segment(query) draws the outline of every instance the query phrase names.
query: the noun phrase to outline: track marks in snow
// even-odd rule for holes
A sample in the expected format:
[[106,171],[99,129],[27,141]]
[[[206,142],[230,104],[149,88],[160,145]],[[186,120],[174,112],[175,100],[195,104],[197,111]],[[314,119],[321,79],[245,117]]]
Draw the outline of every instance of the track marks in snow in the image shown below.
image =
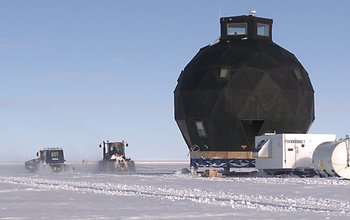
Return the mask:
[[[105,183],[78,181],[71,181],[24,177],[13,177],[0,177],[0,183],[13,184],[25,186],[33,190],[60,190],[73,191],[83,193],[93,193],[111,196],[155,197],[153,198],[165,199],[173,201],[178,200],[190,201],[195,203],[212,205],[226,207],[231,207],[234,209],[252,209],[260,211],[283,212],[306,212],[327,213],[337,215],[350,216],[350,203],[332,199],[322,199],[310,197],[299,197],[297,198],[285,196],[277,196],[251,195],[230,193],[219,191],[195,189],[178,189],[166,187],[158,187],[150,185],[145,185],[135,184],[129,185],[125,184]],[[263,177],[258,181],[264,181]],[[248,181],[248,177],[245,181]]]
[[224,181],[245,183],[256,184],[293,184],[305,185],[316,186],[327,186],[325,185],[332,186],[349,186],[350,188],[350,181],[348,180],[337,178],[336,177],[332,178],[303,178],[295,177],[287,178],[265,177],[249,177],[245,178],[232,178],[228,179],[212,178],[208,178],[203,180],[210,181]]

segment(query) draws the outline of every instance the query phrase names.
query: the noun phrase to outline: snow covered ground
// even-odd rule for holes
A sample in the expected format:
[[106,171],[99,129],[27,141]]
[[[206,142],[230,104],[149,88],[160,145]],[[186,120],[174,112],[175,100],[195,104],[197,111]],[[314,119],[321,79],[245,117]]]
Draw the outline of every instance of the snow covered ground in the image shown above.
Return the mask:
[[312,178],[286,177],[280,178],[261,175],[257,176],[243,176],[220,178],[204,178],[181,173],[181,169],[189,166],[188,161],[135,161],[137,170],[135,173],[121,173],[117,174],[97,172],[97,163],[82,164],[77,162],[71,164],[75,172],[57,173],[46,172],[36,173],[30,173],[24,167],[24,162],[0,162],[0,219],[350,219],[350,181],[333,178]]

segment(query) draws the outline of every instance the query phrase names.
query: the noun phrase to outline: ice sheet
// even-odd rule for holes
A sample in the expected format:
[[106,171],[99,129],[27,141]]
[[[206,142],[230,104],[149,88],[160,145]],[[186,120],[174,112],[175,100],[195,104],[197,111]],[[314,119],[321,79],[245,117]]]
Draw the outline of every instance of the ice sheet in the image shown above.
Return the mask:
[[53,173],[49,172],[31,173],[26,170],[21,162],[0,162],[0,219],[114,219],[118,218],[129,219],[292,219],[348,219],[350,215],[350,200],[348,195],[350,181],[334,178],[302,178],[291,176],[286,176],[281,178],[262,175],[257,177],[253,176],[217,178],[206,178],[180,173],[181,169],[189,166],[189,161],[135,161],[137,170],[135,173],[102,173],[98,172],[96,163],[82,164],[78,162],[69,165],[75,169],[65,173]]

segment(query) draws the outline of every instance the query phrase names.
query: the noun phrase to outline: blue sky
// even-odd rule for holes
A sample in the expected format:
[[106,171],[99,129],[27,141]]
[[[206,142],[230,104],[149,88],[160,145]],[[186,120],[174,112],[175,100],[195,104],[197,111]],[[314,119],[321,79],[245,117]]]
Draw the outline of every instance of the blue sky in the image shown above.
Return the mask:
[[341,138],[350,133],[349,125],[350,119],[349,75],[350,59],[349,1],[170,1],[103,1],[33,1],[1,0],[0,5],[0,136],[0,160],[25,160],[34,158],[37,151],[45,147],[63,147],[67,160],[99,160],[103,154],[98,146],[103,140],[118,141],[125,140],[130,144],[126,154],[134,159],[187,159],[187,148],[174,119],[173,93],[179,73],[202,47],[217,39],[220,34],[219,18],[249,14],[249,10],[257,10],[257,16],[273,19],[273,41],[294,54],[308,72],[315,91],[316,119],[309,133],[332,133]]

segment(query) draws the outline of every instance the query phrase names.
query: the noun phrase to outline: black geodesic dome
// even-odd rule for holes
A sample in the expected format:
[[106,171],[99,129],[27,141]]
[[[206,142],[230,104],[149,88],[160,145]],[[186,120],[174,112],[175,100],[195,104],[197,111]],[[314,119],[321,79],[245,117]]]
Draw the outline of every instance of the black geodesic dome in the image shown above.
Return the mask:
[[[198,145],[201,151],[254,151],[254,137],[268,132],[285,133],[306,133],[314,120],[314,91],[307,73],[303,67],[294,55],[276,44],[272,42],[271,32],[272,20],[248,16],[221,18],[221,39],[217,42],[202,48],[184,69],[181,74],[174,92],[175,104],[175,119],[189,148],[194,145]],[[267,25],[264,31],[259,30],[259,25]],[[246,29],[242,33],[240,26]],[[230,24],[240,24],[235,26]]]

